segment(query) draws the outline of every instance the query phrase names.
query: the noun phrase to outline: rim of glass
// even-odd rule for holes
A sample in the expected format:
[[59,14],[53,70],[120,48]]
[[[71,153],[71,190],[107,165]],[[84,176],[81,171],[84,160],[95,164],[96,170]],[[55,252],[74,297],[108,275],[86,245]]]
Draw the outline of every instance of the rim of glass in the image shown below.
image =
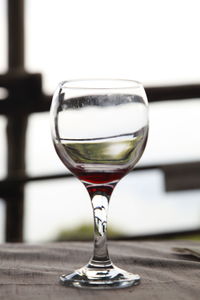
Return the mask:
[[137,89],[143,87],[142,83],[138,82],[140,81],[125,79],[101,79],[96,78],[98,79],[81,79],[69,80],[63,81],[59,84],[60,88],[73,89],[92,90],[105,90],[128,89]]

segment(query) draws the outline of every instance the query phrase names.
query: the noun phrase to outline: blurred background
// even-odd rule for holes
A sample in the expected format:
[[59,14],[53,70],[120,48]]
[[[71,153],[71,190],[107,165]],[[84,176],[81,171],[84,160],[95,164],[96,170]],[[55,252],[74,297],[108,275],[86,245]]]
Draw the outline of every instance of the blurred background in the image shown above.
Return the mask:
[[10,241],[43,242],[57,240],[64,237],[76,238],[77,230],[89,232],[92,221],[92,210],[87,192],[80,182],[72,176],[68,176],[68,172],[55,153],[51,140],[49,124],[49,110],[52,94],[60,81],[69,79],[90,78],[121,78],[141,81],[145,87],[150,104],[150,131],[146,150],[136,169],[120,181],[113,194],[109,212],[109,226],[115,237],[136,238],[190,234],[200,234],[200,138],[199,134],[200,122],[200,43],[199,36],[200,20],[199,16],[200,4],[198,0],[139,1],[131,0],[41,0],[0,0],[0,137],[1,142],[0,167],[0,242]]

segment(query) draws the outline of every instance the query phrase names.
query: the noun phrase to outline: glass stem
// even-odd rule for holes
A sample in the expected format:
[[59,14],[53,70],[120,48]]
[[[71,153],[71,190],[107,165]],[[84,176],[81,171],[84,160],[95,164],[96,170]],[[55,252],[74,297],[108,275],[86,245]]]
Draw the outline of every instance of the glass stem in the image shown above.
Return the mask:
[[107,246],[107,216],[109,204],[110,197],[113,190],[115,183],[114,185],[104,186],[86,186],[88,191],[90,195],[93,211],[94,221],[94,249],[93,256],[89,264],[90,267],[111,267],[112,265],[111,261],[109,257]]

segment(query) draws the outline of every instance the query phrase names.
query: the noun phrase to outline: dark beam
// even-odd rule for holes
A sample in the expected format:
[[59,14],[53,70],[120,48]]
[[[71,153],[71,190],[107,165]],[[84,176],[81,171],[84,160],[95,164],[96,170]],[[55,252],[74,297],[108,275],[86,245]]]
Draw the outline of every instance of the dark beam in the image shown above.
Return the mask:
[[[195,189],[199,189],[200,187],[199,173],[200,167],[200,160],[195,162],[188,162],[169,164],[159,164],[143,166],[138,167],[134,168],[131,172],[144,171],[157,170],[161,170],[164,174],[166,182],[166,191],[173,191]],[[0,181],[0,197],[4,197],[4,195],[9,195],[12,190],[16,188],[16,186],[29,182],[33,182],[47,180],[55,180],[63,178],[72,178],[73,176],[72,174],[67,172],[63,173],[48,175],[36,176],[32,177],[24,175],[19,172],[19,173]],[[185,175],[188,174],[188,176]]]
[[185,85],[175,85],[165,86],[147,87],[145,88],[149,102],[153,102],[171,100],[180,100],[196,98],[200,98],[200,84],[189,84]]
[[[23,102],[23,111],[28,114],[35,112],[42,112],[49,111],[52,98],[52,95],[44,95],[42,92],[42,82],[40,74],[30,74],[24,73],[22,74],[12,74],[0,75],[0,87],[3,87],[7,89],[9,94],[8,98],[0,101],[0,114],[7,115],[14,113],[22,110],[21,106]],[[149,102],[149,103],[163,101],[170,101],[177,100],[181,101],[187,99],[200,99],[200,84],[195,84],[191,85],[172,86],[164,87],[147,87],[145,88]],[[12,93],[13,90],[17,93]]]

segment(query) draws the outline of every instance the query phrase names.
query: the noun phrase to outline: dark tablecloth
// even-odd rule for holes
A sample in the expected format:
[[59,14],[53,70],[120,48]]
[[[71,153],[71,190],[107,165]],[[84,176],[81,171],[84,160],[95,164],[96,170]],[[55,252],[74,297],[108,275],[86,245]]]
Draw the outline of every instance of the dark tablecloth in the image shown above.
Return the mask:
[[93,244],[84,242],[74,242],[43,244],[38,245],[22,244],[4,244],[0,245],[0,299],[11,300],[9,299],[43,300],[50,299],[54,300],[65,299],[104,300],[121,299],[125,300],[129,299],[142,300],[148,299],[159,300],[187,300],[200,299],[200,261],[195,257],[177,254],[171,249],[174,247],[200,247],[200,243],[196,242],[182,241],[174,241],[152,242],[113,241],[109,243],[109,250],[111,258],[116,265],[129,271],[141,275],[141,285],[125,289],[107,290],[92,290],[78,289],[61,286],[58,279],[61,274],[70,272],[78,268],[87,263],[91,255]]

